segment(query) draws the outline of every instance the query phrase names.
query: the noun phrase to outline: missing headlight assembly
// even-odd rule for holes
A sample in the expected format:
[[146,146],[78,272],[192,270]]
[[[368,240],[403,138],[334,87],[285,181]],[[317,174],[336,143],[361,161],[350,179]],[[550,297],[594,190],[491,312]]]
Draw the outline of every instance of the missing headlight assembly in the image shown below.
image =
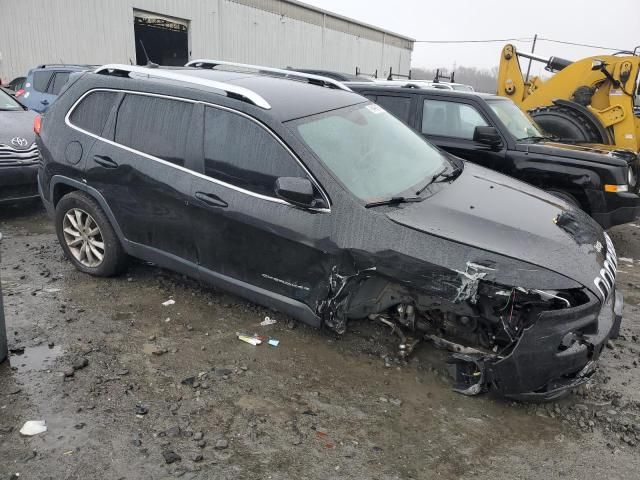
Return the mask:
[[399,340],[398,356],[407,358],[421,340],[451,352],[448,362],[456,391],[466,395],[476,395],[487,391],[517,399],[552,399],[587,381],[593,372],[595,363],[616,320],[613,310],[615,298],[609,298],[603,306],[597,297],[585,289],[545,290],[520,287],[509,287],[490,281],[489,275],[496,268],[470,262],[465,270],[444,277],[440,285],[448,287],[449,299],[419,289],[415,290],[381,277],[374,268],[349,276],[333,274],[335,292],[323,306],[329,315],[327,325],[342,333],[346,330],[346,318],[362,318],[365,313],[369,319],[385,325]]

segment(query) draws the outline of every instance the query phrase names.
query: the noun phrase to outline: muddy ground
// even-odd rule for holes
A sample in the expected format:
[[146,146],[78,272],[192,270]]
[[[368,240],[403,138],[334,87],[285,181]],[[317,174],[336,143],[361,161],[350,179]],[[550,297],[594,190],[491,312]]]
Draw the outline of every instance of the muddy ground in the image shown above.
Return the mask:
[[[606,349],[595,381],[559,402],[541,405],[517,404],[486,395],[470,398],[454,393],[444,363],[445,355],[428,345],[420,345],[408,365],[395,361],[396,341],[385,329],[364,322],[354,323],[343,338],[292,323],[284,316],[263,310],[236,297],[147,264],[133,263],[125,276],[102,280],[79,273],[63,257],[50,222],[38,206],[0,210],[0,230],[3,234],[1,273],[11,358],[0,366],[0,478],[41,479],[291,479],[580,478],[638,479],[640,470],[640,309],[640,226],[631,224],[611,230],[620,258],[618,286],[626,296],[622,336]],[[251,346],[235,339],[238,332],[259,333],[280,340],[279,346]],[[26,420],[45,420],[49,431],[31,438],[18,432]],[[259,326],[266,315],[278,320],[274,326]],[[170,298],[174,305],[161,305]]]

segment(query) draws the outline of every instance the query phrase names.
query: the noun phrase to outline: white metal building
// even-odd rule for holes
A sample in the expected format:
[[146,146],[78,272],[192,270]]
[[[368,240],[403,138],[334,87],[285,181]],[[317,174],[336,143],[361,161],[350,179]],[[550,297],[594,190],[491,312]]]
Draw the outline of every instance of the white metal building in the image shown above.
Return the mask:
[[355,73],[357,68],[363,73],[372,74],[377,71],[379,77],[387,77],[391,68],[394,74],[408,75],[413,44],[412,39],[292,0],[0,0],[0,78],[5,82],[39,64],[56,63],[72,63],[91,64],[122,63],[145,64],[147,57],[156,63],[179,65],[190,59],[209,58],[278,67],[315,68]]

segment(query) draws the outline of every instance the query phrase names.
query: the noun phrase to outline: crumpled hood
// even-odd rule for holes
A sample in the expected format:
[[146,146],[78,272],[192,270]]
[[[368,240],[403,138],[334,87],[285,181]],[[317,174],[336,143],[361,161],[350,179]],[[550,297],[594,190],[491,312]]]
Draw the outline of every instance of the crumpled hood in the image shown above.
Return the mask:
[[[407,227],[497,254],[511,257],[560,274],[581,284],[599,296],[593,282],[602,267],[604,257],[596,251],[596,245],[606,246],[603,231],[600,226],[582,211],[573,209],[563,201],[538,189],[488,169],[466,162],[464,172],[450,184],[445,184],[431,197],[420,203],[402,204],[397,208],[391,208],[387,214],[392,221]],[[544,284],[535,288],[545,289]]]
[[33,131],[33,124],[36,113],[32,111],[23,111],[0,111],[0,144],[10,145],[13,148],[22,148],[11,144],[11,140],[16,137],[20,137],[26,139],[29,144],[23,148],[28,148],[35,142],[35,135]]
[[602,145],[570,144],[566,144],[551,142],[540,142],[538,143],[524,143],[518,144],[518,150],[541,155],[552,155],[564,158],[570,158],[604,164],[611,165],[618,165],[623,166],[638,161],[638,156],[632,152],[618,149],[613,146]]

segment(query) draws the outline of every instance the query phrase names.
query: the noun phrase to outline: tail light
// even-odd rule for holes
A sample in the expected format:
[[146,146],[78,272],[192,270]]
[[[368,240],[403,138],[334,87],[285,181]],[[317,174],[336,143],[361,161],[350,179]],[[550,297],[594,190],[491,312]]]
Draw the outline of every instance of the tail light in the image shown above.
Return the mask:
[[20,89],[14,93],[16,98],[20,97],[24,95],[25,91],[24,89]]
[[34,120],[34,122],[33,129],[36,135],[40,135],[42,124],[42,117],[41,115],[37,115]]

